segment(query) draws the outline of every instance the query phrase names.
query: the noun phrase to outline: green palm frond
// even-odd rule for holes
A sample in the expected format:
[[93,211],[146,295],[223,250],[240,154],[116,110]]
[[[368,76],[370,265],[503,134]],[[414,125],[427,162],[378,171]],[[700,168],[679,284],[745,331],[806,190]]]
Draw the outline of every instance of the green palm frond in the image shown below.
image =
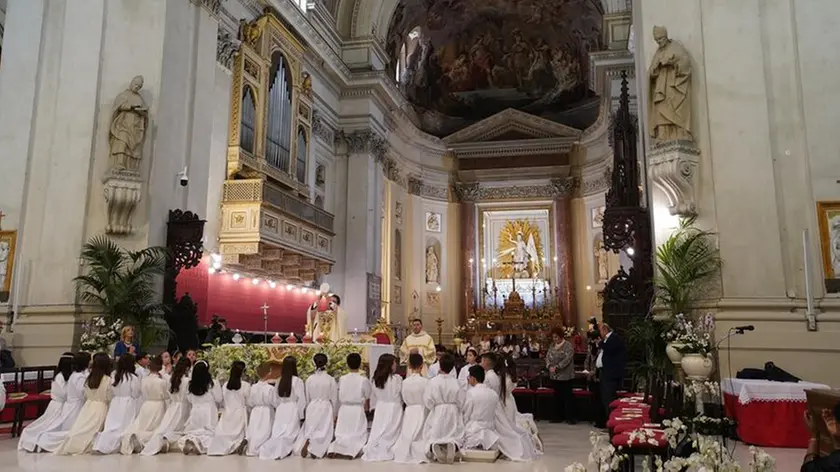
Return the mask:
[[661,302],[668,306],[672,314],[685,313],[697,299],[715,276],[719,273],[721,261],[714,237],[715,233],[694,227],[695,218],[689,218],[681,221],[679,228],[656,250],[656,264],[658,272],[654,280],[657,296]]

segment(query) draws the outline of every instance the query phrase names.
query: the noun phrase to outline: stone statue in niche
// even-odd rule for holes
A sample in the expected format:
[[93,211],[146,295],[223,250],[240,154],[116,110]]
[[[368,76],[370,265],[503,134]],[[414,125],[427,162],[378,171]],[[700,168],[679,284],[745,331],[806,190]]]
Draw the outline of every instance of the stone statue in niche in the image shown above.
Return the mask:
[[689,54],[681,44],[669,39],[667,29],[661,26],[654,26],[653,35],[658,47],[652,59],[649,71],[649,84],[650,88],[648,116],[650,133],[655,142],[678,141],[693,141],[691,130],[691,62]]
[[397,225],[402,225],[403,221],[403,205],[400,201],[395,203],[395,208],[394,212],[395,218]]
[[303,77],[301,89],[302,93],[307,97],[312,98],[312,77],[308,72],[304,72]]
[[315,180],[316,186],[321,187],[319,188],[324,188],[325,184],[325,165],[319,164],[316,168],[316,175]]
[[439,260],[435,250],[434,246],[429,246],[426,251],[426,283],[439,283]]
[[109,139],[111,163],[113,169],[139,173],[139,169],[142,158],[143,145],[149,120],[148,108],[140,93],[144,83],[143,77],[138,75],[132,79],[129,88],[121,93],[116,97],[109,132]]
[[597,276],[598,283],[606,283],[609,277],[608,270],[608,256],[602,239],[598,238],[595,243],[593,252],[594,254],[597,270],[598,278]]

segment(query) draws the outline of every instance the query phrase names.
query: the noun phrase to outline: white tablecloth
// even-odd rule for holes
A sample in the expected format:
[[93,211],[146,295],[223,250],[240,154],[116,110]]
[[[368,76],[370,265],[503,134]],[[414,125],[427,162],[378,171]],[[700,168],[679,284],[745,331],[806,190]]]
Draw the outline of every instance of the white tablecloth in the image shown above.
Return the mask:
[[788,382],[774,382],[766,380],[738,379],[728,378],[721,381],[721,389],[723,393],[736,396],[741,404],[746,404],[752,401],[783,401],[806,402],[805,390],[816,389],[829,389],[829,386],[822,384],[807,382],[800,382],[796,383]]

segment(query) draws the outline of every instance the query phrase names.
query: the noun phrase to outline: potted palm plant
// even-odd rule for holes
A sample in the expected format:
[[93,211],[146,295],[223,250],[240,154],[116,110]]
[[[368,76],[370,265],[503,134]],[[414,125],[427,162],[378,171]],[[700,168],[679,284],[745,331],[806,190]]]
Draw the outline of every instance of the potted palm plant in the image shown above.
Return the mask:
[[713,232],[700,229],[694,226],[696,219],[693,217],[680,220],[680,224],[676,231],[656,250],[656,258],[657,274],[653,280],[657,299],[666,307],[671,320],[668,335],[669,345],[665,348],[669,358],[674,364],[680,364],[686,347],[682,341],[686,335],[683,324],[677,321],[686,317],[690,318],[697,301],[702,298],[708,289],[709,285],[718,274],[721,266],[721,261]]
[[[137,251],[124,250],[112,240],[104,236],[94,236],[85,243],[81,252],[80,258],[85,269],[84,273],[74,279],[80,302],[94,306],[102,318],[102,322],[92,323],[93,326],[133,325],[138,334],[141,347],[144,349],[161,338],[168,330],[162,327],[162,316],[166,311],[165,307],[160,301],[159,283],[164,272],[169,252],[165,247],[151,247]],[[109,336],[114,337],[113,330],[109,330]]]

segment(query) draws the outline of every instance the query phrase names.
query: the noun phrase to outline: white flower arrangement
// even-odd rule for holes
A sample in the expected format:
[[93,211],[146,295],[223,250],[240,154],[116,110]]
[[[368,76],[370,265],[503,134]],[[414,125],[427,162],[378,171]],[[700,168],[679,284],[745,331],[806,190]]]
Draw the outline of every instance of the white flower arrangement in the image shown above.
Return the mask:
[[714,329],[715,329],[714,317],[710,312],[702,317],[696,322],[691,320],[683,314],[676,314],[672,329],[665,334],[665,341],[679,345],[678,350],[684,354],[700,354],[706,356],[712,350]]
[[572,326],[568,326],[563,328],[564,329],[565,337],[567,338],[571,338],[575,335],[577,330]]
[[453,337],[458,338],[464,338],[464,335],[465,337],[467,331],[466,326],[460,325],[461,326],[456,325],[453,329]]
[[608,435],[596,432],[590,432],[590,442],[593,447],[589,455],[589,463],[596,466],[599,472],[618,471],[622,462],[628,459],[628,455],[622,452],[622,448],[616,449],[611,443]]
[[82,351],[91,352],[99,352],[108,350],[110,346],[119,340],[123,326],[123,321],[118,319],[109,325],[103,316],[93,317],[90,321],[83,323],[83,331],[80,338],[80,347]]
[[564,472],[587,472],[587,471],[586,467],[582,464],[577,462],[567,466],[564,470]]
[[776,463],[774,458],[761,449],[751,445],[749,449],[751,456],[750,467],[752,472],[775,472],[776,468]]
[[721,399],[721,388],[719,383],[714,381],[687,381],[684,386],[684,395],[686,400],[695,398],[699,396],[702,397],[708,395],[713,400]]

